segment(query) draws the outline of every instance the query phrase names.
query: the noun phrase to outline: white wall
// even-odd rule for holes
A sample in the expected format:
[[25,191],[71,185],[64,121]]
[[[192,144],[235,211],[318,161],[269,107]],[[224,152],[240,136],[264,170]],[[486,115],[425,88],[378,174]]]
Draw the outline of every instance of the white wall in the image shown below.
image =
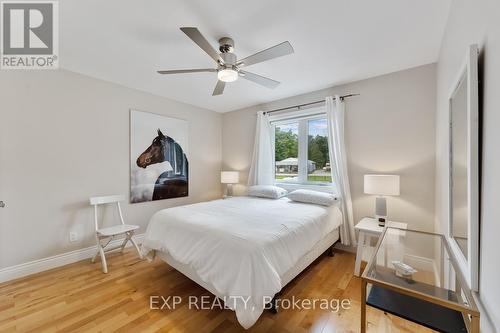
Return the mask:
[[[189,197],[138,204],[125,204],[123,208],[127,222],[140,225],[143,233],[151,215],[162,208],[216,198],[221,194],[219,174],[221,163],[221,115],[217,113],[66,71],[0,71],[0,200],[6,201],[7,207],[0,210],[0,269],[9,266],[89,246],[94,244],[92,212],[88,203],[89,196],[123,193],[129,195],[129,109],[132,108],[189,120],[190,183]],[[72,230],[79,232],[81,241],[74,243],[69,242],[68,233]]]
[[[452,88],[455,84],[461,67],[465,60],[465,55],[468,45],[475,43],[479,44],[481,49],[480,62],[480,78],[482,86],[480,110],[483,119],[482,132],[482,157],[481,218],[480,249],[481,253],[480,264],[480,299],[498,330],[500,329],[500,266],[498,245],[500,232],[500,207],[499,203],[500,193],[500,154],[499,150],[500,134],[498,128],[500,121],[500,2],[491,0],[468,1],[464,0],[453,0],[437,68],[437,118],[436,123],[437,133],[436,137],[437,147],[436,182],[436,222],[438,230],[445,232],[447,220],[448,194],[447,190],[448,136],[448,99]],[[489,327],[482,312],[482,324],[483,332],[490,332],[494,329]]]
[[[266,110],[315,101],[334,94],[360,93],[362,95],[347,100],[346,113],[346,135],[349,173],[353,200],[355,223],[363,216],[374,215],[374,197],[363,194],[363,174],[368,173],[393,173],[401,175],[401,196],[388,198],[389,218],[408,222],[411,229],[434,230],[434,182],[435,160],[435,106],[435,64],[424,66],[293,97],[266,104],[223,114],[223,165],[224,169],[241,171],[241,184],[246,183],[253,148],[256,114],[257,110]],[[243,184],[234,189],[241,194],[244,190]]]

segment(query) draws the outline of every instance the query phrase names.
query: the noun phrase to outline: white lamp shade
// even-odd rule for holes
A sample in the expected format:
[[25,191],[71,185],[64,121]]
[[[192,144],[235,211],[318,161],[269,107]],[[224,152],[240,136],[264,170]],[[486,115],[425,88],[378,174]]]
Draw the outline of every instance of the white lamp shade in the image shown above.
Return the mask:
[[235,171],[221,171],[221,183],[226,184],[237,184],[239,181],[239,172]]
[[364,194],[385,195],[400,195],[400,179],[399,175],[364,175]]

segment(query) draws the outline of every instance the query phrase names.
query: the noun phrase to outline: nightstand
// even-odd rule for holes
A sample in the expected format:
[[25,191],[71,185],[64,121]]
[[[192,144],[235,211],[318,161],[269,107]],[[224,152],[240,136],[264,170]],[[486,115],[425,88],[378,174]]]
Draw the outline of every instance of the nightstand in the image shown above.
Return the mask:
[[[480,333],[480,312],[475,304],[473,295],[459,271],[459,264],[450,252],[449,244],[443,235],[406,229],[404,230],[389,227],[384,229],[373,256],[367,265],[361,277],[361,333],[365,333],[367,326],[367,306],[369,306],[426,327],[438,332],[468,333]],[[408,275],[399,275],[392,260],[377,261],[377,258],[388,257],[396,261],[410,264],[417,271]]]
[[[354,274],[357,276],[360,276],[360,269],[361,261],[363,257],[363,253],[366,247],[370,247],[371,242],[372,238],[378,239],[385,228],[378,225],[378,222],[375,218],[365,217],[359,221],[359,223],[355,226],[355,230],[359,232],[358,242],[357,249]],[[385,225],[388,226],[403,229],[407,229],[407,224],[401,222],[387,221]]]

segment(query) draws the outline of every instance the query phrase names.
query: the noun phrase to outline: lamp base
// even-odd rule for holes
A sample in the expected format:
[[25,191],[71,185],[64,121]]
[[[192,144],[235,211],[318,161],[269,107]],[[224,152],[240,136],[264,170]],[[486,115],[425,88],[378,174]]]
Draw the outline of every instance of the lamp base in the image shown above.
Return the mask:
[[233,196],[233,188],[232,184],[226,184],[226,193],[223,197],[224,199],[229,198]]
[[375,208],[375,219],[379,222],[379,226],[380,226],[384,227],[387,219],[387,213],[386,198],[384,197],[378,196],[380,197],[376,197]]

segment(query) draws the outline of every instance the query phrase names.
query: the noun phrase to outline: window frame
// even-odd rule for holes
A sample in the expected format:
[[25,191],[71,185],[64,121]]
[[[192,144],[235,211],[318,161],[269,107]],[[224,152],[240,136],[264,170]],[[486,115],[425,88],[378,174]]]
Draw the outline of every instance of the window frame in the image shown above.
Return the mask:
[[[300,113],[297,112],[279,115],[270,118],[271,133],[273,158],[273,178],[276,185],[288,187],[292,189],[305,188],[314,188],[319,190],[331,192],[334,187],[334,182],[308,181],[308,167],[309,121],[317,119],[326,119],[326,113],[323,106],[319,108],[312,108]],[[275,142],[275,134],[277,125],[298,124],[298,182],[282,181],[276,179]]]

